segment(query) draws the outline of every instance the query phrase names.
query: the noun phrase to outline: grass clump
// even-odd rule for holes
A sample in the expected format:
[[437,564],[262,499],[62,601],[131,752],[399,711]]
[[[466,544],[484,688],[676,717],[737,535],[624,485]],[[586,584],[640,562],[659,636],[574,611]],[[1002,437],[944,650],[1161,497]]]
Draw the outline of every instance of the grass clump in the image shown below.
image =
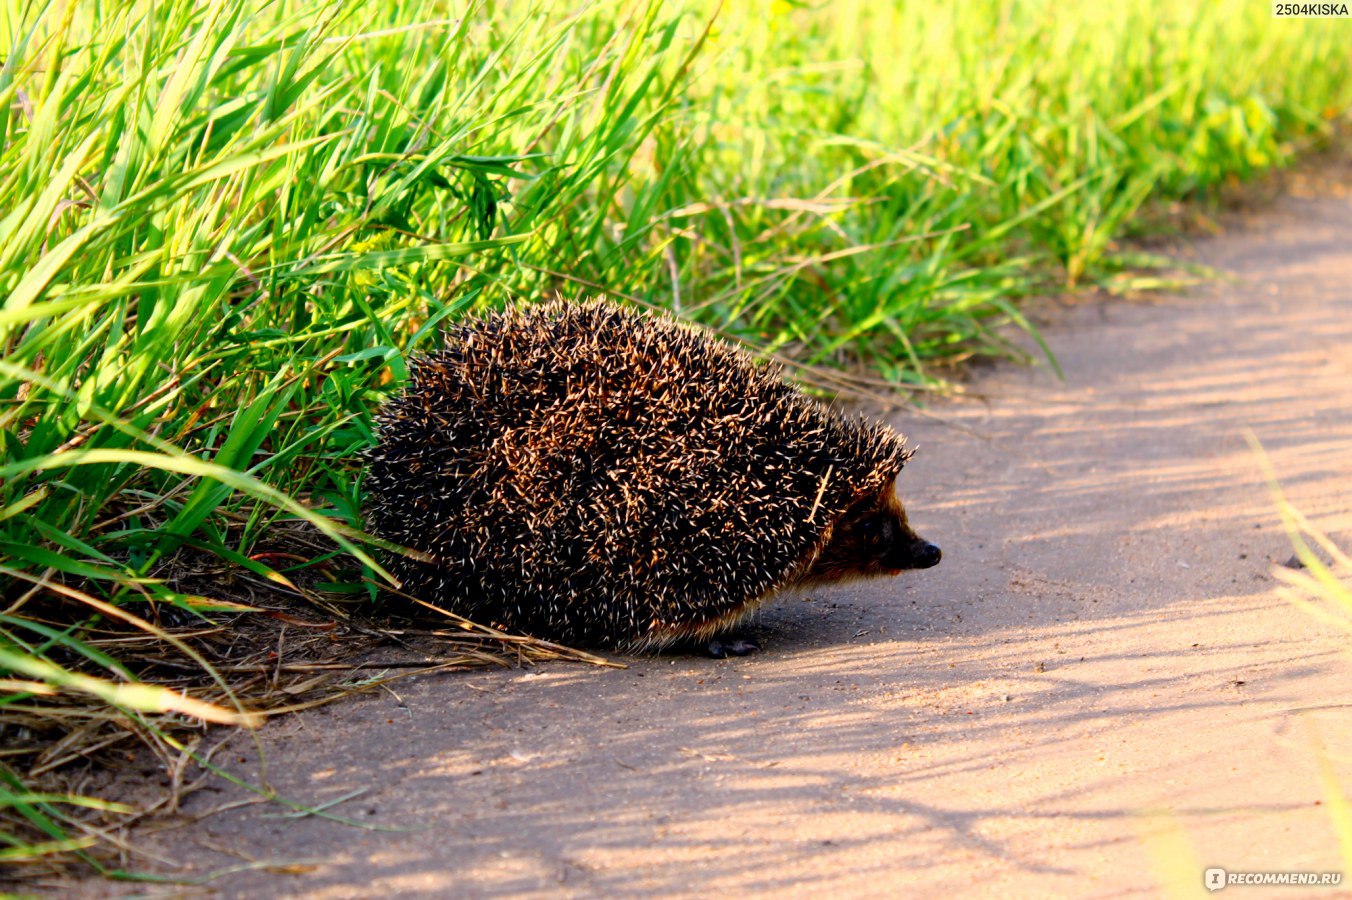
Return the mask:
[[[138,739],[157,749],[170,772],[188,765],[186,732],[206,721],[248,723],[260,708],[288,708],[330,695],[340,674],[322,677],[334,645],[389,639],[358,616],[382,575],[361,538],[359,451],[372,442],[371,410],[404,379],[406,355],[435,344],[438,325],[473,308],[558,291],[636,297],[808,366],[868,365],[873,375],[815,373],[826,387],[923,385],[936,363],[1011,351],[994,326],[1019,318],[1018,298],[1068,284],[1128,288],[1140,259],[1117,247],[1147,200],[1201,197],[1326,140],[1352,100],[1346,22],[1275,20],[1254,4],[1125,2],[1083,10],[991,0],[949,7],[900,2],[742,5],[640,2],[299,3],[294,0],[105,0],[95,3],[12,3],[0,17],[0,602],[0,860],[53,862],[118,844],[117,831],[89,819],[131,813],[78,791],[80,767]],[[504,636],[469,634],[428,664],[473,664]],[[518,654],[561,652],[508,642]],[[70,790],[41,787],[66,772]]]

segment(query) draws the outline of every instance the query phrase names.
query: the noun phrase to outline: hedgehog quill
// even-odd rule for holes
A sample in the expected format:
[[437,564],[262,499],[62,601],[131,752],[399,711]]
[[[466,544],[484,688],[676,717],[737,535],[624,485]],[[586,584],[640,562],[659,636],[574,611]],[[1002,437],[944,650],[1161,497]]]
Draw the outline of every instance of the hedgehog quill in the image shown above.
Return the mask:
[[391,552],[385,562],[405,592],[475,621],[561,643],[638,651],[694,641],[707,642],[713,656],[755,650],[755,642],[727,637],[742,619],[779,591],[934,566],[942,554],[912,531],[893,485],[910,454],[901,435],[882,423],[834,411],[786,382],[781,371],[720,340],[664,316],[635,313],[605,301],[574,303],[558,300],[465,321],[447,329],[443,349],[411,362],[411,381],[377,414],[378,444],[367,453],[367,520],[372,533],[419,552],[420,558]]

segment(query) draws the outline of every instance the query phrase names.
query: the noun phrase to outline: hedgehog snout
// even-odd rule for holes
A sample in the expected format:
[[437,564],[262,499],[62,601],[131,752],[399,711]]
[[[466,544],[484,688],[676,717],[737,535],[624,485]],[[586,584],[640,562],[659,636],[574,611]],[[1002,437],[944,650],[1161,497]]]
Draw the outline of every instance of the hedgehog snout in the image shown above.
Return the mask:
[[885,564],[891,569],[921,569],[933,567],[939,563],[942,557],[942,552],[939,547],[920,538],[914,536],[896,543],[889,554]]
[[915,568],[929,568],[938,564],[942,557],[942,552],[938,546],[922,541],[914,545],[912,549],[912,556]]

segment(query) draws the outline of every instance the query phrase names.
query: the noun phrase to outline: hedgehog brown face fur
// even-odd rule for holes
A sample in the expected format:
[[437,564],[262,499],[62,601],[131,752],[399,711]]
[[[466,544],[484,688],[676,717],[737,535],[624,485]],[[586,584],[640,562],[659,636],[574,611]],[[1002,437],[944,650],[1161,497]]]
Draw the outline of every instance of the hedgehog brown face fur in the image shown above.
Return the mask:
[[812,566],[797,584],[804,586],[838,583],[859,578],[899,574],[902,570],[929,568],[938,564],[942,555],[939,548],[916,535],[909,525],[905,511],[892,486],[888,485],[883,491],[860,501],[847,510],[835,527],[831,537]]
[[913,534],[892,485],[910,454],[903,437],[885,424],[833,410],[786,383],[782,373],[721,340],[664,316],[639,314],[607,302],[570,303],[557,300],[464,321],[447,329],[442,350],[410,362],[411,381],[376,415],[380,442],[367,453],[367,525],[374,534],[418,553],[385,555],[386,566],[410,595],[485,624],[565,643],[635,650],[715,636],[731,627],[783,588],[926,567],[938,563],[939,551]]

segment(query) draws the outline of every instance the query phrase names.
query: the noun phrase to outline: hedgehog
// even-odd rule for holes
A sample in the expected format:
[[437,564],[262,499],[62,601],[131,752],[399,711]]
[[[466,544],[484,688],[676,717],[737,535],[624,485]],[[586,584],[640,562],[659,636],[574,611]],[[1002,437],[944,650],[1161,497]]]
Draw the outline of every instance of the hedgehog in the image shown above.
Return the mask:
[[557,299],[463,320],[443,333],[443,349],[410,361],[410,381],[376,413],[377,441],[366,457],[367,525],[373,534],[415,553],[387,553],[384,562],[405,593],[484,625],[559,643],[634,652],[701,642],[714,657],[760,649],[733,629],[779,591],[932,567],[940,561],[940,549],[914,534],[894,485],[910,453],[903,436],[886,425],[835,410],[787,382],[782,369],[667,315],[636,312],[606,300],[573,302]]

